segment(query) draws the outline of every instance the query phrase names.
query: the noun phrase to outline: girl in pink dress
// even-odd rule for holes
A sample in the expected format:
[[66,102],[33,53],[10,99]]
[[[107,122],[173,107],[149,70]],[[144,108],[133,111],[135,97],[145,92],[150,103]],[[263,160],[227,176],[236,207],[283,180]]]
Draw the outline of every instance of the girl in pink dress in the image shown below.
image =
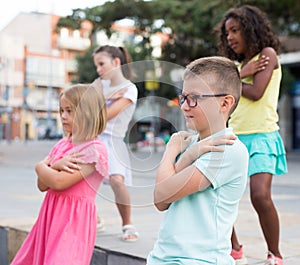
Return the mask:
[[107,175],[108,169],[107,154],[105,146],[97,137],[104,129],[106,125],[106,113],[105,100],[101,91],[90,85],[77,84],[60,94],[60,115],[64,131],[67,136],[59,141],[52,149],[47,157],[36,165],[36,173],[38,177],[38,188],[42,191],[47,191],[37,220],[11,264],[34,265],[76,265],[90,265],[95,242],[97,219],[97,213],[95,203],[96,194],[101,182]]

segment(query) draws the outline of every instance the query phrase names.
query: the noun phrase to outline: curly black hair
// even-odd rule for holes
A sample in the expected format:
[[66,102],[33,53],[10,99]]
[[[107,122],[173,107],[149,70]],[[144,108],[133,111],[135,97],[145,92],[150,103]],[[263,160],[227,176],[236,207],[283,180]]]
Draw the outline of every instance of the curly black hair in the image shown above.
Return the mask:
[[233,60],[236,60],[240,62],[244,59],[244,54],[236,54],[231,48],[228,43],[225,25],[226,21],[230,18],[237,20],[240,24],[241,28],[241,33],[245,41],[248,45],[248,48],[252,55],[253,56],[259,53],[263,48],[268,47],[272,47],[277,53],[279,52],[280,44],[278,37],[275,34],[272,29],[271,24],[266,13],[254,6],[248,5],[244,5],[237,8],[232,8],[228,10],[225,14],[223,18],[216,28],[218,35],[218,50],[220,54]]

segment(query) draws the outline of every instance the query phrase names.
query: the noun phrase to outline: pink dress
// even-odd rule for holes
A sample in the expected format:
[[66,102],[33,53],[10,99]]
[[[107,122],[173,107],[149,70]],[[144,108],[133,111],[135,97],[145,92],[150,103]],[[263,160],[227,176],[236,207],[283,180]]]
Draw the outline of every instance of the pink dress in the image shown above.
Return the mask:
[[53,147],[48,156],[54,157],[53,162],[59,159],[69,153],[80,152],[85,155],[79,158],[86,163],[94,163],[97,170],[74,185],[62,191],[48,190],[41,207],[37,220],[11,264],[13,265],[89,265],[92,257],[95,242],[96,234],[97,214],[95,202],[96,194],[102,180],[108,173],[107,151],[103,143],[97,139],[74,145],[67,139],[62,139]]

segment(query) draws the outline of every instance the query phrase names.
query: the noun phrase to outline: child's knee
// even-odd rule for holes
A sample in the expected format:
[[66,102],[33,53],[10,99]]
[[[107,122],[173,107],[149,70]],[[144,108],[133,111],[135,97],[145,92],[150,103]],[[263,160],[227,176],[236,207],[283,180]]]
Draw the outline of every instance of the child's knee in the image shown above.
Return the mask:
[[117,189],[123,187],[125,185],[124,182],[124,177],[120,175],[114,175],[110,176],[110,184],[113,189]]

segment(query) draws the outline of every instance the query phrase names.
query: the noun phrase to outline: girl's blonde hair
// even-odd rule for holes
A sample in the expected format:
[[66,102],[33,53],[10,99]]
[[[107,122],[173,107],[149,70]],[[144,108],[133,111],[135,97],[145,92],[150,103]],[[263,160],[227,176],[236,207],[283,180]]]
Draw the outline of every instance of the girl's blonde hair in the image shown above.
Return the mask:
[[75,135],[71,135],[76,137],[75,141],[84,141],[93,139],[98,136],[98,134],[102,133],[106,126],[107,121],[107,117],[105,101],[101,88],[96,88],[90,84],[76,84],[64,91],[60,94],[60,98],[64,96],[70,103],[75,113],[74,118],[73,124]]

